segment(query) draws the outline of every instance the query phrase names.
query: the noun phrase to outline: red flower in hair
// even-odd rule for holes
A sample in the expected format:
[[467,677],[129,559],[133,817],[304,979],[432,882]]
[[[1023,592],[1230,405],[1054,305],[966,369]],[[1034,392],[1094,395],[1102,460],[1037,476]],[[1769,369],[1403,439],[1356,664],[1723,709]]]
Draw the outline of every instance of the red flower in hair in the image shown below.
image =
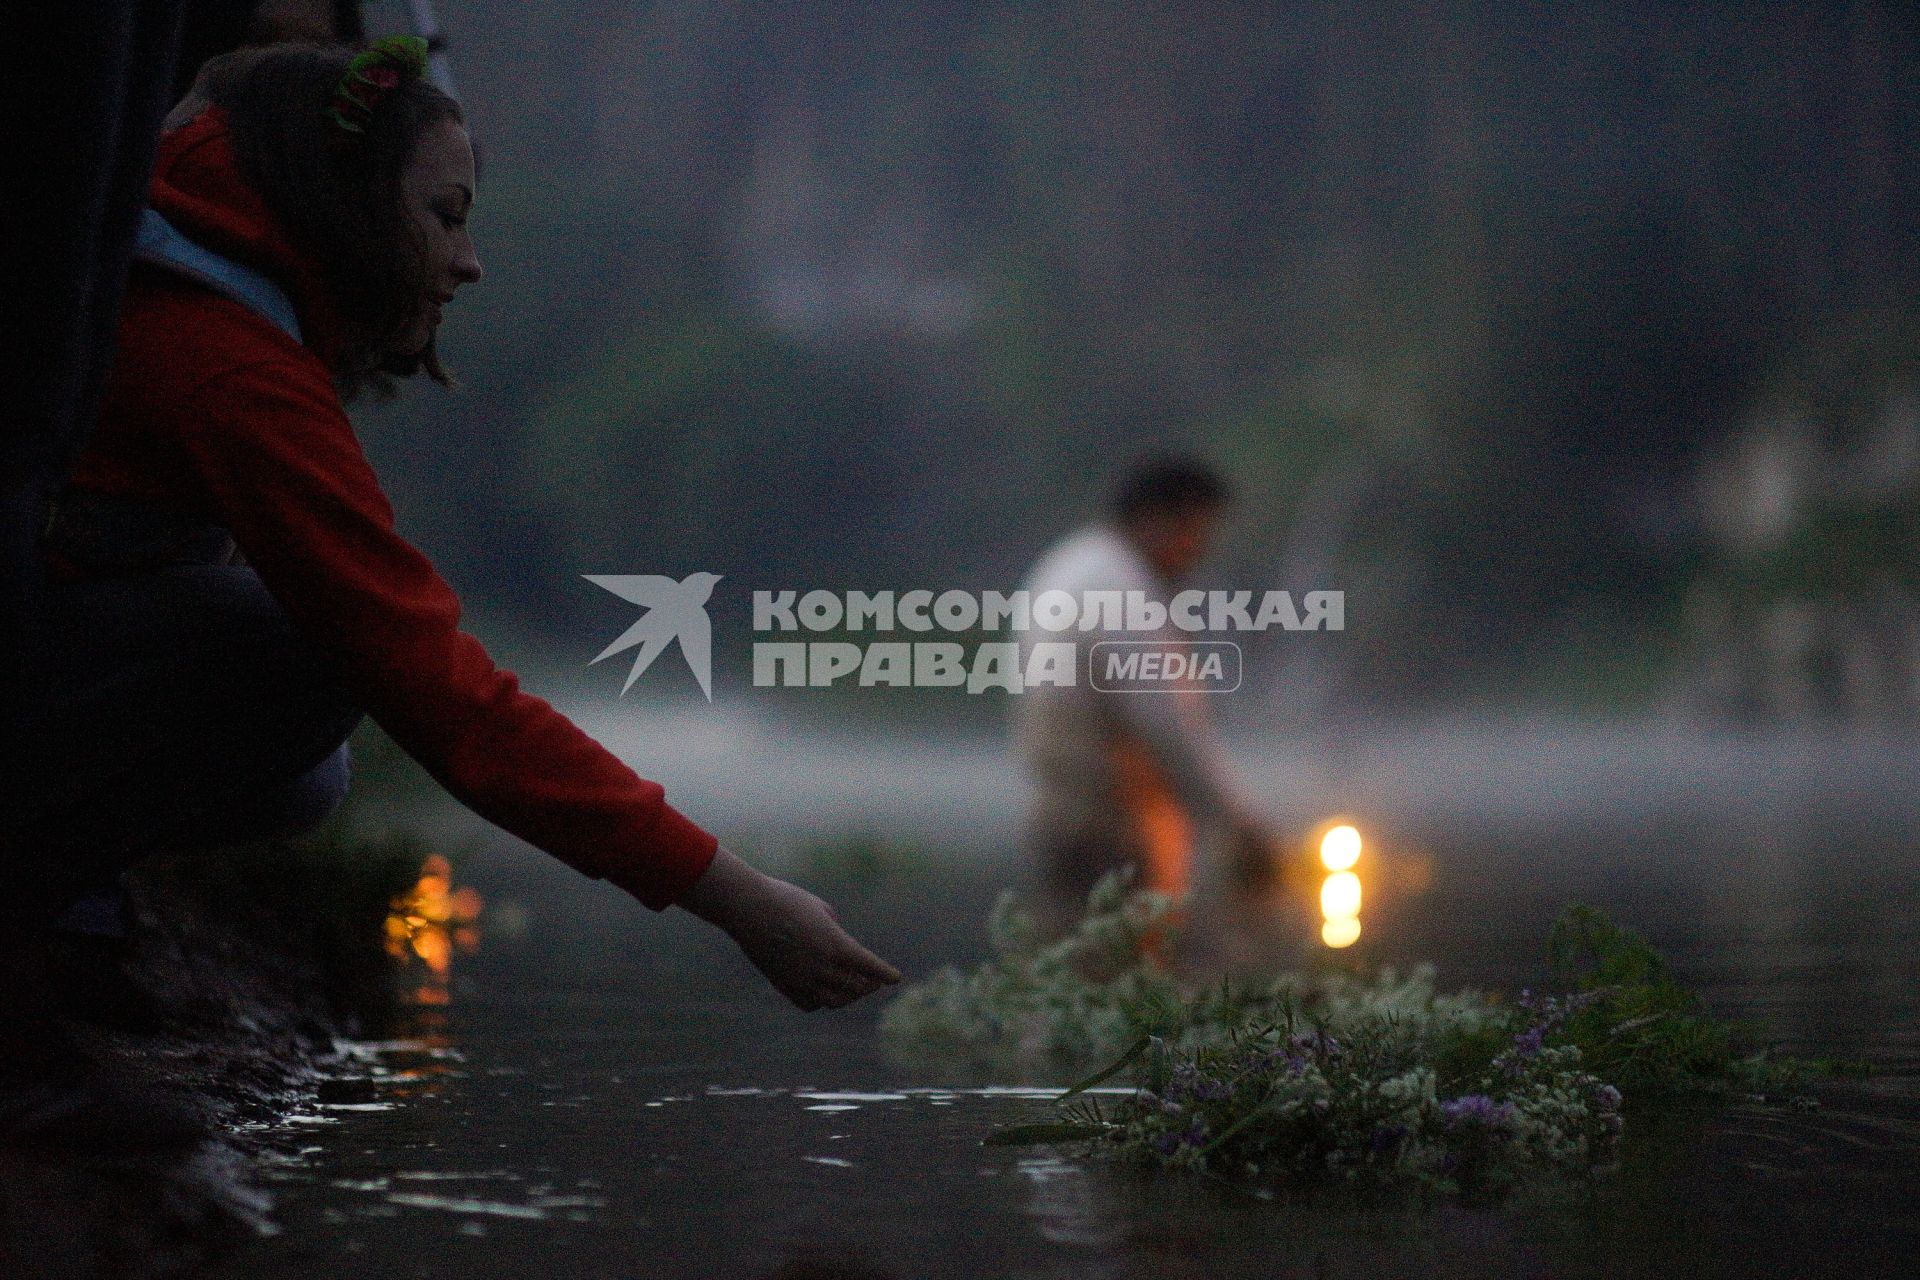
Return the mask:
[[333,123],[348,134],[362,134],[386,94],[400,84],[404,73],[418,78],[426,75],[426,41],[413,35],[382,38],[353,58],[337,86],[327,114]]

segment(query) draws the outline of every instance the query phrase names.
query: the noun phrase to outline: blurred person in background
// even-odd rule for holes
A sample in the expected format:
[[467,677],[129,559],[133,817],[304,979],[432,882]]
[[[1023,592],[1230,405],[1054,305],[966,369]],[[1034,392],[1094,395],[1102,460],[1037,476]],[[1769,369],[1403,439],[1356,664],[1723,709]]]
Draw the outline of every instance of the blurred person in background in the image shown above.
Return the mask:
[[[1230,887],[1235,867],[1246,860],[1264,861],[1270,837],[1244,795],[1219,742],[1204,692],[1188,683],[1160,692],[1104,692],[1094,688],[1084,662],[1072,686],[1036,685],[1012,702],[1015,745],[1035,788],[1025,830],[1026,858],[1038,875],[1048,928],[1055,933],[1078,918],[1090,888],[1111,869],[1132,868],[1136,887],[1209,905]],[[1032,600],[1049,591],[1065,591],[1080,601],[1084,618],[1088,593],[1137,592],[1164,606],[1210,551],[1231,492],[1224,478],[1204,460],[1172,455],[1144,459],[1133,466],[1116,489],[1106,518],[1069,534],[1045,552],[1022,585]],[[1177,644],[1186,638],[1169,623],[1158,631],[1084,631],[1077,634],[1083,653],[1102,640]],[[1045,636],[1030,629],[1023,636],[1023,649]]]

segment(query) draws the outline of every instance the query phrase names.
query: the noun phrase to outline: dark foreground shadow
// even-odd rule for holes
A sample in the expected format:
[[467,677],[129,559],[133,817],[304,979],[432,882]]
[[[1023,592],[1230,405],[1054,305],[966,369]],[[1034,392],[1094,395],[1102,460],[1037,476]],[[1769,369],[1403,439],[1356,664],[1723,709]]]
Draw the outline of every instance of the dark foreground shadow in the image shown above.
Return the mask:
[[0,1277],[163,1277],[189,1273],[250,1239],[273,1232],[270,1199],[253,1176],[260,1143],[278,1120],[313,1102],[338,1041],[375,1031],[396,1012],[380,931],[389,903],[417,875],[421,857],[403,842],[357,848],[323,839],[192,855],[144,866],[128,881],[129,936],[111,949],[111,963],[74,971],[45,963],[40,933],[5,938],[14,1017],[0,1045]]

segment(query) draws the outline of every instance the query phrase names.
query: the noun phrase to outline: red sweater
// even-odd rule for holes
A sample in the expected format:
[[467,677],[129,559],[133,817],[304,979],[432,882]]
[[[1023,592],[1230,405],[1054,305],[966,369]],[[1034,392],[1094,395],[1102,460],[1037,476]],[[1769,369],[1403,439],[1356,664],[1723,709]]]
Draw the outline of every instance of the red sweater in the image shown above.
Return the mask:
[[222,112],[214,108],[162,138],[151,202],[176,228],[214,251],[270,275],[295,302],[306,346],[239,302],[154,268],[136,268],[125,298],[118,349],[99,424],[72,477],[76,488],[136,496],[223,524],[294,624],[333,662],[343,685],[385,731],[465,806],[592,877],[608,879],[658,911],[670,905],[703,874],[717,841],[665,802],[662,786],[640,778],[548,703],[525,692],[459,624],[462,605],[425,556],[395,531],[394,514],[346,416],[327,369],[338,348],[340,326],[315,267],[291,246],[255,192],[239,177]]

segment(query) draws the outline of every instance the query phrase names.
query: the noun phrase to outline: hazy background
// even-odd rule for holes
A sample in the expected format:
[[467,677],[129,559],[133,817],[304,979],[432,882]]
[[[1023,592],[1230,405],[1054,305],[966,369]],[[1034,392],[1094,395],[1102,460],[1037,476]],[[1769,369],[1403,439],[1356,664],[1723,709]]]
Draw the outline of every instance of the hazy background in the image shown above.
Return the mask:
[[[1285,636],[1250,652],[1243,720],[1353,710],[1398,717],[1486,707],[1683,716],[1706,723],[1906,726],[1920,702],[1913,535],[1920,471],[1916,232],[1920,230],[1920,18],[1908,4],[1060,3],[523,3],[439,0],[456,74],[484,157],[473,227],[489,277],[452,307],[442,342],[466,387],[453,396],[420,389],[358,418],[408,534],[435,558],[502,659],[534,664],[610,706],[629,661],[585,665],[634,615],[580,574],[716,571],[716,704],[768,706],[777,695],[748,687],[748,604],[752,588],[1011,588],[1047,542],[1092,512],[1125,461],[1154,445],[1196,449],[1228,469],[1241,494],[1228,545],[1199,585],[1346,589],[1349,632],[1312,645]],[[970,721],[1001,706],[905,690],[844,699],[857,709]],[[628,698],[700,699],[671,654]],[[366,10],[374,33],[404,28],[403,6],[382,0]]]

